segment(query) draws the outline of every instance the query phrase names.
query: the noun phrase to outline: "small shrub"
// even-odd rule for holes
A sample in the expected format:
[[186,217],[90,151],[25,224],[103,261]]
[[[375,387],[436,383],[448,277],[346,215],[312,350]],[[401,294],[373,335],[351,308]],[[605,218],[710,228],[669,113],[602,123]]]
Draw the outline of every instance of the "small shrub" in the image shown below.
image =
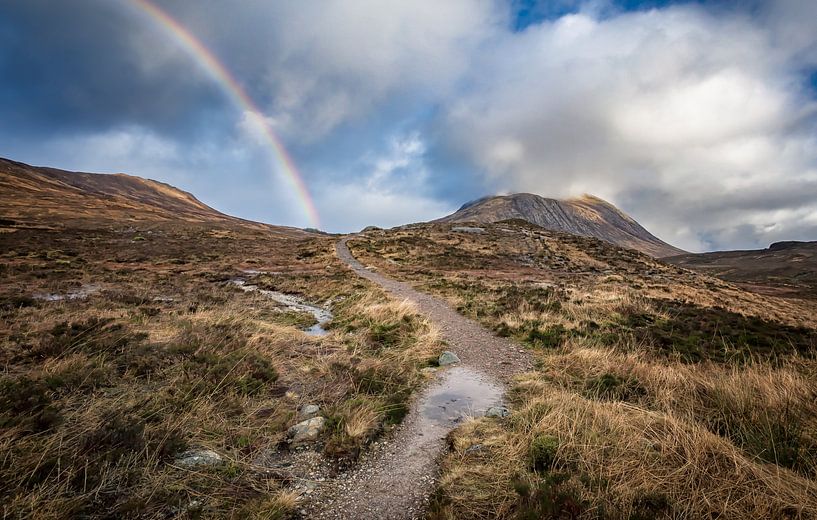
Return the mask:
[[659,492],[650,492],[636,498],[633,502],[632,511],[628,520],[650,520],[658,518],[666,518],[670,516],[672,511],[672,507],[669,499],[666,494]]
[[544,472],[549,470],[554,464],[559,446],[559,440],[552,435],[540,434],[535,437],[531,443],[528,455],[530,468],[534,471],[539,472]]
[[585,395],[589,397],[604,400],[635,401],[647,394],[646,391],[636,378],[630,377],[625,379],[617,375],[610,373],[606,373],[598,377],[588,380],[585,386]]
[[6,379],[0,382],[0,427],[19,427],[25,430],[36,432],[46,431],[57,425],[62,420],[57,409],[53,404],[53,400],[47,384],[41,380],[24,376],[16,379]]
[[567,333],[565,327],[560,324],[555,325],[543,330],[537,324],[528,329],[522,339],[533,347],[550,349],[559,347],[564,343]]

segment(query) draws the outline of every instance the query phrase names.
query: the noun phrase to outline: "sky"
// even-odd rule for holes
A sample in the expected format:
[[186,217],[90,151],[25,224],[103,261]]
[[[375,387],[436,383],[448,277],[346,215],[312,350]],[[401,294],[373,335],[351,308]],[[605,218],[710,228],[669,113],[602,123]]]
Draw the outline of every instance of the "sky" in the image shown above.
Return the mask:
[[817,2],[809,0],[724,0],[675,2],[667,0],[410,0],[332,0],[154,1],[216,59],[253,105],[242,104],[190,49],[135,0],[0,0],[0,156],[38,165],[93,172],[123,172],[169,182],[225,213],[259,221],[302,227],[315,226],[287,168],[265,134],[267,128],[285,148],[320,216],[319,228],[333,232],[355,231],[371,224],[385,227],[442,217],[469,200],[491,194],[526,192],[561,198],[591,193],[614,203],[663,240],[690,251],[765,247],[778,240],[817,240]]

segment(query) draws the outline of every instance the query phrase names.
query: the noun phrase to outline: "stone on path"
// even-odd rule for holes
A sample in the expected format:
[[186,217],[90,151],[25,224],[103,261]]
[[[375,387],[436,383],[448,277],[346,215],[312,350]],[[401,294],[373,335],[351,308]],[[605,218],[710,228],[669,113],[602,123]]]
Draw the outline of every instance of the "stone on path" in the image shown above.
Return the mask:
[[445,366],[457,363],[461,362],[460,361],[459,357],[454,353],[450,351],[445,351],[439,356],[438,363],[441,366]]
[[501,418],[507,417],[510,413],[507,407],[503,406],[492,406],[486,412],[484,417]]

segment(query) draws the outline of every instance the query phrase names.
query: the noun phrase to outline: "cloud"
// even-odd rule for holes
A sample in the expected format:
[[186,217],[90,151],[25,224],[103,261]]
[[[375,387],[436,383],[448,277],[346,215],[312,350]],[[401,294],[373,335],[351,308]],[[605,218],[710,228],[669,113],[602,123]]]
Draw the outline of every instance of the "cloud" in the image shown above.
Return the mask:
[[281,2],[252,1],[242,3],[241,9],[217,0],[206,0],[189,7],[182,4],[173,5],[173,12],[211,45],[219,56],[240,58],[229,60],[230,69],[238,74],[276,123],[276,130],[285,137],[307,142],[320,139],[343,125],[360,121],[401,93],[406,110],[415,109],[422,103],[435,101],[450,94],[481,44],[506,23],[507,12],[492,0],[468,0],[393,2],[374,0],[326,0],[311,2]]
[[[297,2],[250,0],[237,4],[208,0],[191,3],[156,0],[209,47],[263,110],[264,123],[274,129],[294,157],[314,195],[328,230],[345,231],[371,224],[386,226],[438,217],[470,199],[492,192],[531,191],[551,197],[590,192],[612,200],[665,240],[690,249],[762,246],[775,239],[817,239],[817,96],[811,83],[817,64],[817,3],[794,0],[671,4],[668,0],[649,1],[637,12],[624,9],[633,2],[564,0],[549,2],[474,0],[391,2],[371,0]],[[248,218],[293,225],[309,225],[266,148],[259,116],[240,112],[189,54],[129,2],[79,0],[69,6],[41,0],[0,5],[0,153],[31,162],[69,168],[130,172],[178,184],[220,209]]]
[[381,227],[391,227],[407,223],[430,220],[450,212],[454,209],[450,202],[438,200],[429,191],[428,185],[430,176],[425,160],[426,146],[418,134],[394,135],[387,140],[386,151],[379,153],[366,153],[355,168],[365,173],[353,182],[339,181],[322,185],[315,195],[323,212],[324,222],[329,231],[356,230],[369,225],[377,225]]
[[[568,196],[590,191],[618,203],[660,236],[680,246],[695,249],[736,244],[760,244],[790,232],[817,235],[817,229],[800,226],[802,215],[817,208],[817,142],[813,139],[817,106],[803,89],[792,63],[796,49],[778,47],[774,31],[743,15],[715,16],[700,8],[684,6],[597,18],[587,14],[568,15],[527,28],[524,32],[505,35],[475,67],[467,83],[475,86],[452,103],[439,120],[445,146],[473,165],[488,182],[509,191],[531,191],[550,196]],[[747,204],[749,193],[767,194],[782,186],[797,184],[800,191]],[[729,231],[740,227],[739,240]]]

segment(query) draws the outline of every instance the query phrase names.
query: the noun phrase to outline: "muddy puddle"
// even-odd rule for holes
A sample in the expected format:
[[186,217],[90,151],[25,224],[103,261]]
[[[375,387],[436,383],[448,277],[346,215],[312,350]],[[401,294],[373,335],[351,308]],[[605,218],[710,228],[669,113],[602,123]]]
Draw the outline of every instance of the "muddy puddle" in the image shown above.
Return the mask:
[[303,330],[306,334],[314,336],[323,336],[329,332],[324,327],[333,319],[333,314],[327,309],[309,304],[300,298],[296,296],[280,292],[262,289],[255,285],[247,283],[244,279],[235,279],[230,282],[246,292],[256,292],[275,301],[290,310],[300,312],[307,312],[313,315],[317,322],[316,324]]
[[503,389],[481,373],[461,366],[456,366],[447,369],[441,374],[439,382],[433,385],[423,397],[420,404],[420,414],[423,420],[437,426],[442,426],[452,428],[467,417],[478,417],[483,415],[489,407],[502,405]]

